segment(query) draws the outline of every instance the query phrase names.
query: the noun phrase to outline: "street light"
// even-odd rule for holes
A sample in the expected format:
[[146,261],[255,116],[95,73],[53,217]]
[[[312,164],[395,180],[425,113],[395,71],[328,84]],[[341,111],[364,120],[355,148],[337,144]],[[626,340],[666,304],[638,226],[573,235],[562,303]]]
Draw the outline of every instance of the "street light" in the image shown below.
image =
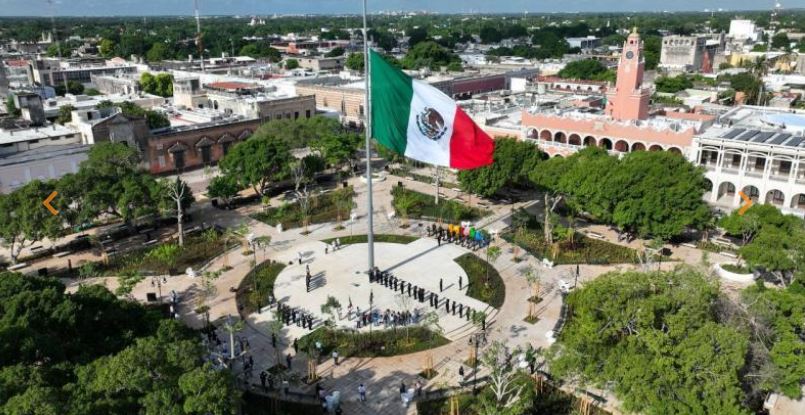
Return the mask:
[[474,365],[473,372],[473,396],[478,394],[477,388],[477,384],[478,362],[479,358],[478,354],[480,341],[484,338],[484,332],[477,332],[472,335],[472,337],[474,340],[474,347],[475,349],[473,365]]
[[162,293],[161,290],[162,283],[161,279],[157,276],[153,276],[152,279],[152,286],[156,285],[158,289],[158,302],[162,303],[161,302]]

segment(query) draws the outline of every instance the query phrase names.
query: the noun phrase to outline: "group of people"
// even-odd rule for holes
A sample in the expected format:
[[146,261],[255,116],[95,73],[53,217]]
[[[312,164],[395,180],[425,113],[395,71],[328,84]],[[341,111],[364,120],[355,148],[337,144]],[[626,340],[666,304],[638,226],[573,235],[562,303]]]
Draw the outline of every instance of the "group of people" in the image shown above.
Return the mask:
[[413,313],[409,311],[395,311],[387,309],[383,312],[376,310],[369,312],[360,313],[359,318],[356,322],[356,328],[360,329],[362,327],[372,324],[378,325],[382,323],[384,328],[393,327],[404,326],[418,323],[421,316],[418,309],[415,309]]
[[278,301],[277,304],[277,313],[278,319],[284,323],[287,326],[294,324],[300,327],[312,330],[313,328],[314,317],[311,313],[291,307]]
[[[429,306],[438,309],[442,303],[437,293],[427,291],[423,288],[396,277],[388,271],[381,271],[376,267],[369,272],[369,282],[372,283],[376,282],[401,294],[411,297],[424,304],[427,295]],[[475,312],[470,307],[444,297],[444,306],[446,312],[454,315],[458,314],[459,318],[466,318],[467,321],[471,321]]]
[[439,246],[444,241],[448,243],[455,243],[461,246],[474,250],[485,247],[489,244],[489,240],[482,231],[466,225],[454,225],[450,224],[446,227],[433,224],[425,229],[427,229],[428,236],[436,238]]
[[325,247],[325,255],[329,253],[330,251],[334,252],[339,249],[341,248],[340,238],[336,238],[336,239],[331,242],[332,243],[327,243]]

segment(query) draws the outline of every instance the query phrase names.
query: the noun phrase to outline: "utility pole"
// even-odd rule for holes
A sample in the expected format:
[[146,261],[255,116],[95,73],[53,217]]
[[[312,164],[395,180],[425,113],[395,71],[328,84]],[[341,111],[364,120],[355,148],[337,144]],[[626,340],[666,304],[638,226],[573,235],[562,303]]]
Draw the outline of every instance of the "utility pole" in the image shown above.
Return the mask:
[[367,234],[368,256],[368,271],[374,270],[374,246],[373,223],[373,206],[371,156],[371,139],[372,131],[371,127],[372,123],[371,94],[370,67],[371,61],[369,57],[368,31],[367,20],[367,0],[363,0],[363,42],[365,70],[365,116],[365,135],[366,169],[367,188],[368,196],[367,208],[368,230]]
[[196,25],[197,33],[196,37],[196,41],[200,56],[201,62],[201,68],[203,74],[205,71],[204,54],[204,50],[202,34],[201,30],[199,9],[198,4],[198,0],[194,0],[194,4]]

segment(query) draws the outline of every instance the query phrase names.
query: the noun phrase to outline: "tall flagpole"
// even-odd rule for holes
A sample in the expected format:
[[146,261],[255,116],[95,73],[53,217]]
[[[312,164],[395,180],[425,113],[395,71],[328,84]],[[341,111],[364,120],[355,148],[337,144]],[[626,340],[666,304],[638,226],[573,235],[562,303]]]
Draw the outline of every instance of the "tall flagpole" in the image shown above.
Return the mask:
[[374,267],[373,208],[372,174],[371,163],[371,131],[372,115],[370,94],[371,94],[369,47],[368,38],[367,15],[367,0],[363,0],[363,30],[365,81],[365,90],[364,113],[365,121],[364,125],[365,129],[366,165],[366,175],[368,198],[368,230],[367,234],[368,252],[368,268],[370,272]]

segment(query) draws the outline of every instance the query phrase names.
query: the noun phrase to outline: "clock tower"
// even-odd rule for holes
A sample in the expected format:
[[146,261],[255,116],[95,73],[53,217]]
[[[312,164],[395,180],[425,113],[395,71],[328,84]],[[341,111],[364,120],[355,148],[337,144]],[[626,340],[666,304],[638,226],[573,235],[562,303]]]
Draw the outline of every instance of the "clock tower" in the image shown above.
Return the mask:
[[648,118],[648,114],[650,95],[650,90],[642,86],[645,63],[642,54],[642,43],[636,27],[625,42],[619,63],[615,88],[607,93],[607,99],[606,114],[616,120],[624,121],[631,120],[643,120]]

